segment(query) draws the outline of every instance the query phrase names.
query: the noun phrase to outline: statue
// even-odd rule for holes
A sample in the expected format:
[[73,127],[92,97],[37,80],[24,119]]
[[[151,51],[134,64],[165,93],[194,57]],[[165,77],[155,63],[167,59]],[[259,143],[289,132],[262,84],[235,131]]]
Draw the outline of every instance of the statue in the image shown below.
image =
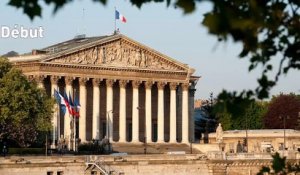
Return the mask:
[[216,142],[218,143],[222,143],[223,141],[223,130],[220,122],[216,130]]

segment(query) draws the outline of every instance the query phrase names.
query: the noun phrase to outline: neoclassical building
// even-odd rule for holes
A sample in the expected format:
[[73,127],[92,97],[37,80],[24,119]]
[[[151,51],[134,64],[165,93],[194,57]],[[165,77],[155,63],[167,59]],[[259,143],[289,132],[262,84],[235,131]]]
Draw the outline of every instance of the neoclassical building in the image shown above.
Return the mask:
[[62,93],[73,94],[70,96],[78,96],[81,105],[79,118],[73,117],[67,113],[63,116],[56,104],[53,120],[53,145],[57,142],[58,138],[63,137],[72,145],[73,138],[80,138],[82,143],[93,139],[100,140],[106,137],[112,142],[126,143],[127,142],[136,143],[145,141],[149,143],[153,142],[162,143],[166,142],[175,143],[187,143],[194,140],[194,132],[193,107],[195,86],[199,77],[193,75],[194,69],[129,38],[121,34],[116,34],[107,36],[93,37],[78,36],[73,39],[38,50],[34,50],[29,54],[9,58],[14,65],[22,70],[29,79],[38,83],[49,95],[53,96],[55,88]]

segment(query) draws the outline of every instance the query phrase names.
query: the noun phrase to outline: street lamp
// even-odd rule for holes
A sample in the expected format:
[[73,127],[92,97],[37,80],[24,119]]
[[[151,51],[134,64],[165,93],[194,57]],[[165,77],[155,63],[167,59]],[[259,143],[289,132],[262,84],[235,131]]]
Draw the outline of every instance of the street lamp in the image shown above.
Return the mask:
[[[147,132],[146,124],[146,120],[144,120],[144,154],[147,154],[147,143],[146,130]],[[145,108],[141,107],[137,107],[137,110],[145,110]]]
[[246,121],[245,120],[246,129],[245,127],[246,131],[246,138],[245,140],[246,144],[245,142],[246,149],[246,153],[248,153],[248,118],[247,114],[245,115]]
[[283,140],[284,138],[283,149],[283,153],[285,156],[286,144],[286,119],[289,119],[289,116],[282,116],[284,117],[280,116],[279,115],[279,119],[282,119],[283,121],[284,132],[284,136]]

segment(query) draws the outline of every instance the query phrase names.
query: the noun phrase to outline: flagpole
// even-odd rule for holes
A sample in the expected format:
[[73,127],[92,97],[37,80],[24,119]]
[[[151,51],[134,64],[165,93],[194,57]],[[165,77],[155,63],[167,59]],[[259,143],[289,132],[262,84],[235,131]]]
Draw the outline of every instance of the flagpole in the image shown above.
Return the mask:
[[116,7],[114,7],[115,11],[114,12],[114,34],[116,34]]
[[[75,115],[73,115],[73,141],[74,139],[73,144],[74,144],[73,147],[74,152],[76,152],[76,124]],[[73,89],[73,97],[72,102],[73,100],[73,106],[76,114],[75,98],[76,89],[74,87]]]
[[[61,130],[60,129],[60,125],[61,111],[61,105],[59,104],[57,104],[58,108],[57,116],[56,120],[57,126],[56,125],[57,135],[57,143],[58,143],[60,136],[61,132],[60,134]],[[58,92],[59,94],[59,86],[57,90]]]

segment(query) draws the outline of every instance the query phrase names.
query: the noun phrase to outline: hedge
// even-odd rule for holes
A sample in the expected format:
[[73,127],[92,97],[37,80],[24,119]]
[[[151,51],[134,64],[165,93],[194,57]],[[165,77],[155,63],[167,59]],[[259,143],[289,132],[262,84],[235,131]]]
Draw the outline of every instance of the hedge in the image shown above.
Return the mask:
[[9,148],[8,150],[8,154],[12,154],[10,155],[15,154],[45,154],[45,148]]

